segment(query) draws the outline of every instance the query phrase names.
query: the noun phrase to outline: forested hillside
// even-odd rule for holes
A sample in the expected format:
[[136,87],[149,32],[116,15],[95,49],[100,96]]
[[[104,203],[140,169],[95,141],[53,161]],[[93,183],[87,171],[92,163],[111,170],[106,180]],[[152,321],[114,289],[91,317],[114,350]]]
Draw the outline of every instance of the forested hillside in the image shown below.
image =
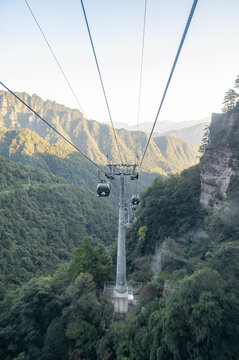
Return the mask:
[[0,274],[1,297],[7,288],[24,283],[34,276],[52,274],[60,264],[70,260],[74,248],[79,246],[84,236],[92,236],[104,245],[113,245],[117,234],[117,211],[107,199],[99,200],[94,193],[89,190],[79,186],[68,185],[65,180],[45,172],[11,162],[0,157],[1,180],[0,185]]
[[[128,258],[129,278],[135,281],[142,281],[146,285],[141,289],[140,304],[128,317],[125,323],[115,324],[99,343],[101,359],[110,353],[109,359],[155,359],[166,360],[173,359],[234,360],[238,358],[239,348],[238,340],[239,330],[239,228],[238,224],[206,212],[200,205],[200,177],[198,166],[185,171],[179,176],[173,176],[166,180],[157,179],[152,186],[143,193],[141,199],[141,207],[137,214],[137,220],[129,234],[127,248]],[[234,189],[234,198],[239,196],[238,190]]]
[[[2,284],[2,301],[0,305],[0,357],[6,360],[53,360],[94,359],[105,360],[143,360],[147,359],[158,360],[237,360],[239,351],[239,261],[238,176],[237,147],[234,142],[227,143],[225,134],[225,141],[220,143],[220,152],[228,154],[228,145],[232,149],[226,163],[222,158],[227,177],[223,177],[216,186],[223,186],[224,192],[219,201],[230,205],[233,198],[233,217],[223,216],[228,207],[215,208],[210,205],[205,207],[199,198],[205,189],[205,165],[214,175],[215,168],[210,168],[208,150],[204,155],[201,166],[203,174],[198,166],[186,170],[179,175],[171,175],[168,179],[157,178],[152,185],[141,193],[141,204],[131,228],[127,230],[127,259],[128,281],[141,281],[144,286],[140,289],[138,304],[130,311],[125,320],[112,321],[113,311],[111,303],[102,297],[103,281],[114,279],[114,249],[110,248],[114,224],[114,214],[94,197],[83,195],[80,188],[69,186],[63,179],[16,164],[2,159],[1,219],[4,236],[1,243],[4,248],[1,253],[2,280],[12,287],[3,297],[5,288]],[[220,125],[218,129],[213,121],[209,145],[212,164],[218,160],[217,138],[215,128],[227,134],[227,129],[238,129],[238,115],[236,111],[220,119]],[[34,278],[21,287],[13,287],[26,281],[29,275],[51,273],[48,277]],[[55,264],[65,263],[53,275]],[[209,196],[217,198],[219,192],[211,191]],[[71,256],[74,245],[78,247]],[[93,238],[86,238],[89,233]],[[29,185],[29,170],[31,174]]]
[[[49,172],[66,180],[68,184],[84,186],[86,193],[89,189],[95,192],[99,179],[98,169],[96,168],[86,159],[82,155],[68,147],[56,144],[50,144],[35,133],[28,129],[21,129],[17,130],[0,130],[0,154],[8,159],[28,165]],[[137,187],[137,191],[141,191],[151,184],[157,175],[156,173],[149,173],[141,172]],[[119,204],[118,203],[119,184],[117,179],[111,183],[113,187],[109,201],[115,205]],[[127,180],[127,187],[129,196],[136,192],[136,183],[129,180]],[[102,167],[106,171],[110,170],[106,166],[102,166]],[[100,173],[100,178],[105,179],[104,174]]]
[[[1,158],[0,215],[0,275],[1,292],[0,305],[0,359],[7,360],[184,360],[237,360],[239,351],[239,226],[238,145],[236,141],[239,123],[238,105],[225,115],[215,116],[210,129],[205,151],[200,164],[185,170],[180,174],[156,178],[153,184],[140,194],[140,206],[131,227],[126,229],[127,276],[128,282],[142,282],[136,306],[132,308],[124,319],[114,315],[111,301],[103,295],[104,281],[115,279],[115,268],[116,207],[112,207],[109,199],[98,199],[86,186],[70,185],[70,179],[61,177]],[[68,164],[69,156],[75,156],[57,144],[50,145],[28,130],[2,131],[0,151],[10,158],[53,168],[53,158],[57,158],[57,164]],[[167,151],[169,145],[160,140],[163,156],[170,156]]]
[[34,279],[25,285],[17,292],[9,294],[2,302],[0,308],[0,329],[1,355],[3,359],[59,360],[88,359],[127,359],[138,360],[151,359],[168,360],[173,359],[234,360],[238,357],[239,311],[239,270],[238,266],[239,250],[239,227],[208,213],[200,207],[200,180],[198,166],[186,171],[179,176],[173,176],[165,180],[157,179],[153,185],[142,194],[141,207],[137,215],[137,220],[128,234],[127,246],[129,279],[143,282],[138,304],[128,315],[126,321],[119,321],[111,324],[112,314],[112,306],[102,296],[102,284],[105,278],[109,280],[112,266],[111,261],[104,249],[92,247],[90,240],[85,239],[69,265],[58,270],[53,277]]
[[[107,156],[115,162],[119,162],[119,156],[117,146],[114,140],[113,129],[109,126],[105,124],[101,124],[96,121],[85,119],[79,110],[71,109],[64,106],[48,100],[45,102],[39,97],[35,95],[30,96],[25,93],[16,93],[23,100],[77,146],[92,159],[98,163],[103,164],[107,164]],[[179,172],[186,168],[197,163],[198,147],[187,143],[174,137],[165,136],[151,141],[144,164],[143,171],[156,172],[163,175]],[[11,129],[27,128],[35,132],[49,143],[58,144],[65,146],[65,142],[26,107],[10,94],[0,90],[0,128]],[[141,131],[128,131],[124,129],[116,129],[119,145],[123,160],[123,162],[133,163],[136,161],[136,157],[141,158],[148,139],[148,135]]]

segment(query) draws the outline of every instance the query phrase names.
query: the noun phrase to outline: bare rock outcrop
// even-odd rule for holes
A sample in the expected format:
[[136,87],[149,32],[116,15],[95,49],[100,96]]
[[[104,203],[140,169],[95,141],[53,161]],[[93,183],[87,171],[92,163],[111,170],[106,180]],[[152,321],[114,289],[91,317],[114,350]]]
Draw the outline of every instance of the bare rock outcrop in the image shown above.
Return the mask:
[[239,103],[235,109],[225,114],[212,114],[212,119],[210,129],[209,142],[205,152],[200,161],[201,192],[200,201],[204,208],[210,210],[214,213],[219,213],[222,208],[225,209],[229,207],[229,201],[237,201],[239,200],[229,196],[229,190],[233,188],[232,184],[239,183]]

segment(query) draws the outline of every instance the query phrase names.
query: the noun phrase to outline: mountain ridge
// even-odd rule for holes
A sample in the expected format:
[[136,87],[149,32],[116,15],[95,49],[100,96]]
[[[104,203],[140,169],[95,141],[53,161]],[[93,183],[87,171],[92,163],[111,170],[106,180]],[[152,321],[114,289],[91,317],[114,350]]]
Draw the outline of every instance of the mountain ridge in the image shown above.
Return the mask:
[[[76,151],[70,147],[63,147],[62,145],[54,144],[49,144],[46,140],[42,139],[39,135],[28,129],[18,129],[16,130],[0,130],[0,155],[15,162],[20,162],[24,165],[27,165],[50,173],[65,179],[69,185],[80,185],[84,187],[86,191],[90,190],[94,192],[99,181],[99,177],[98,170],[86,159]],[[157,175],[158,174],[141,172],[140,179],[138,183],[137,190],[140,191],[151,184]],[[117,192],[119,184],[117,180],[116,180],[112,189],[110,198],[110,202],[116,205],[118,204]],[[127,181],[127,187],[130,194],[135,192],[135,183],[131,181]],[[103,170],[107,170],[106,166],[102,166]]]
[[[174,131],[179,130],[190,127],[207,122],[210,122],[210,119],[211,118],[207,117],[199,120],[192,120],[176,122],[171,121],[167,120],[161,120],[157,123],[156,124],[155,129],[155,133],[161,135],[170,131]],[[153,122],[143,122],[138,124],[130,125],[126,123],[122,122],[115,122],[114,124],[117,129],[124,128],[127,130],[134,131],[143,131],[149,133],[150,133],[153,125]],[[105,122],[105,124],[109,124],[109,122]]]
[[186,127],[179,130],[173,130],[163,133],[163,135],[173,136],[178,138],[191,144],[200,146],[201,145],[205,127],[209,125],[211,123],[209,122],[204,122],[190,127]]
[[[113,130],[110,126],[98,123],[97,121],[85,119],[80,111],[75,109],[71,109],[64,106],[48,100],[44,102],[39,96],[35,95],[30,96],[25,93],[16,93],[22,99],[68,139],[70,140],[92,159],[99,164],[107,164],[107,154],[110,161],[118,162],[119,158],[117,146],[114,140]],[[52,144],[63,144],[63,139],[61,139],[49,128],[41,123],[41,120],[10,94],[4,91],[0,91],[0,128],[13,129],[27,128],[35,132],[45,140]],[[162,155],[160,147],[161,143],[157,140],[155,141],[152,137],[144,164],[144,171],[156,172],[165,175],[172,173],[179,172],[188,167],[197,163],[197,148],[180,140],[175,140],[170,140],[172,152],[173,150],[175,155],[167,158]],[[119,145],[122,156],[124,162],[136,162],[136,157],[141,158],[148,139],[148,135],[142,131],[136,132],[130,132],[124,129],[116,129]],[[183,161],[176,163],[169,163],[169,159],[178,158],[183,154]],[[172,148],[172,141],[176,144]],[[169,141],[168,136],[165,140]]]

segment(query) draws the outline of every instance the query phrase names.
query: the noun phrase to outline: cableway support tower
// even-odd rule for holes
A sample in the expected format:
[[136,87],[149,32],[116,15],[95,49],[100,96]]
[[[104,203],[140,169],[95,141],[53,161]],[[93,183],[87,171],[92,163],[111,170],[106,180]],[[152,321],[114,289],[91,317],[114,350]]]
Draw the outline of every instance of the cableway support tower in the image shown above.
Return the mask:
[[125,236],[125,176],[129,176],[131,180],[137,180],[139,175],[136,170],[137,164],[130,165],[130,164],[108,164],[109,172],[105,173],[106,177],[111,180],[114,180],[115,176],[119,177],[120,183],[119,215],[118,228],[117,260],[117,264],[116,283],[114,292],[113,296],[114,308],[115,313],[125,314],[128,312],[129,294],[127,285],[126,274],[126,259]]

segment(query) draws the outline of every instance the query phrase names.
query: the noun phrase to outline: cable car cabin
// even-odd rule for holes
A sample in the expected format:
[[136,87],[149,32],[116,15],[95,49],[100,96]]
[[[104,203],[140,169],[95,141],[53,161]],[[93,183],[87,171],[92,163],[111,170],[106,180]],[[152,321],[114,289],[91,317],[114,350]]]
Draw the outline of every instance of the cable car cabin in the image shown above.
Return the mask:
[[109,182],[105,182],[103,181],[99,183],[97,187],[97,196],[100,197],[107,197],[111,194],[110,193],[111,188]]
[[131,176],[131,180],[137,180],[139,176],[138,172],[137,174],[132,174]]
[[139,205],[140,203],[139,197],[137,195],[133,195],[131,199],[131,204],[134,205]]

